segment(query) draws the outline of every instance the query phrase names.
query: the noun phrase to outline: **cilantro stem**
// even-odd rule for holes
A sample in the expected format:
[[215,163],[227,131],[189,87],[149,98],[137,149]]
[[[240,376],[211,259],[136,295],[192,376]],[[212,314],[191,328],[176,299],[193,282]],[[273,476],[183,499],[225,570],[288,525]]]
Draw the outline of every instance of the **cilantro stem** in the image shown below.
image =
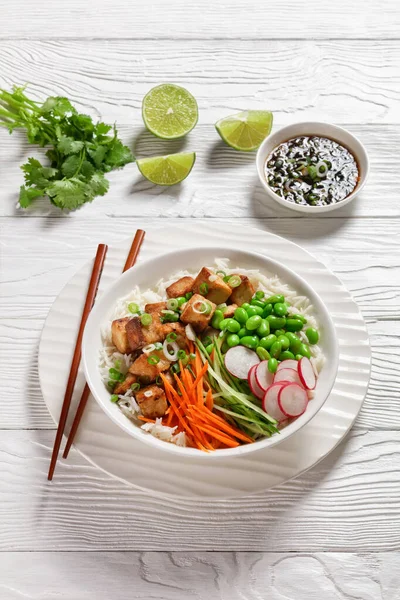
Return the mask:
[[79,173],[82,167],[83,161],[84,159],[86,154],[84,149],[82,149],[80,155],[80,162],[77,169],[74,174],[73,177],[76,177]]

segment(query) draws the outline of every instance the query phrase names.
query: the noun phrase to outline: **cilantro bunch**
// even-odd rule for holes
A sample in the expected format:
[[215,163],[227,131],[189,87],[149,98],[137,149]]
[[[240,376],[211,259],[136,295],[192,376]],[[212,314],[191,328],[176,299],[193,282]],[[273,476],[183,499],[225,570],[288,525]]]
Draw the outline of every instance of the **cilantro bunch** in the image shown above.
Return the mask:
[[27,97],[24,92],[25,88],[14,87],[12,93],[0,89],[0,125],[6,127],[11,134],[16,128],[25,128],[30,143],[49,148],[46,153],[50,164],[44,165],[36,158],[31,158],[22,167],[26,184],[21,186],[19,200],[21,207],[26,208],[38,197],[47,196],[53,204],[62,209],[73,210],[99,196],[105,195],[109,187],[109,183],[104,174],[127,164],[135,160],[129,148],[118,139],[116,127],[108,125],[102,122],[94,123],[90,116],[78,113],[66,97],[49,97],[43,104],[39,104]]

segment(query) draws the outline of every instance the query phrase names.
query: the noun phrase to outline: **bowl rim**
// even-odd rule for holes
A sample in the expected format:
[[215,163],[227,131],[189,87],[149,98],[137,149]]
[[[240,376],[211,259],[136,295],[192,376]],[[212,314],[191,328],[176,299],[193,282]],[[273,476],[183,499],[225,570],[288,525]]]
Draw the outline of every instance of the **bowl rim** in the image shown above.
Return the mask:
[[[367,181],[370,170],[370,160],[364,144],[352,133],[348,129],[332,123],[321,121],[302,121],[284,126],[265,138],[258,149],[256,157],[256,166],[259,179],[264,188],[270,196],[281,205],[296,211],[314,214],[332,211],[343,207],[350,203],[363,189]],[[325,137],[333,140],[347,148],[355,156],[360,172],[360,179],[353,191],[344,199],[334,204],[323,206],[298,205],[283,198],[274,192],[270,187],[265,179],[263,169],[265,161],[271,150],[266,155],[265,148],[271,143],[271,139],[275,141],[274,147],[296,135],[295,129],[309,127],[310,129],[309,135],[313,135],[312,129],[314,128],[325,127],[337,132],[338,134],[343,133],[351,139],[351,145],[336,139],[334,135],[326,134]],[[323,134],[319,133],[314,135],[319,135],[323,138]],[[307,135],[303,131],[300,135]],[[358,147],[356,151],[354,145]]]
[[[109,418],[124,431],[136,439],[155,448],[172,453],[178,456],[205,459],[213,459],[233,457],[263,450],[268,447],[272,447],[289,438],[302,428],[316,415],[326,402],[336,380],[339,360],[339,348],[338,339],[333,321],[323,301],[318,294],[304,278],[282,263],[260,253],[246,250],[240,248],[234,249],[221,246],[196,246],[180,249],[152,257],[136,265],[122,274],[111,284],[105,289],[91,311],[87,320],[82,341],[82,362],[86,380],[96,401]],[[330,337],[333,348],[333,354],[330,358],[333,368],[330,384],[327,388],[325,396],[315,410],[307,411],[286,427],[282,431],[287,433],[283,435],[276,434],[268,438],[264,438],[252,444],[242,445],[234,448],[220,449],[209,453],[203,452],[195,448],[183,447],[170,443],[165,442],[149,434],[145,435],[141,429],[126,417],[123,421],[116,417],[116,413],[112,410],[115,406],[102,400],[88,363],[88,355],[91,350],[90,340],[93,327],[98,334],[106,316],[110,309],[108,305],[109,299],[122,280],[131,278],[139,270],[146,270],[163,258],[171,259],[175,257],[179,257],[184,253],[191,252],[196,253],[213,251],[214,257],[237,252],[269,263],[269,270],[275,265],[281,270],[286,271],[293,278],[307,291],[306,295],[315,298],[326,319],[324,323],[326,335]],[[100,386],[108,393],[100,379]],[[114,302],[118,299],[119,295],[114,296]],[[290,431],[291,426],[299,424]],[[122,412],[117,414],[121,416]]]

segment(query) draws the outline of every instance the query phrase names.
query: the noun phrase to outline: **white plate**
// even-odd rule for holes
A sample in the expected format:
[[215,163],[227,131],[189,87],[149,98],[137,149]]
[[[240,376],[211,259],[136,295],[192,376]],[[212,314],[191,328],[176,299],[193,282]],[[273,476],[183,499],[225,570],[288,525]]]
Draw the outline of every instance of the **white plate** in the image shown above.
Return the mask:
[[[288,265],[309,283],[321,297],[331,314],[337,333],[340,351],[338,374],[330,396],[316,416],[300,431],[276,446],[238,457],[207,462],[201,459],[175,456],[144,444],[123,431],[107,417],[94,400],[90,399],[77,436],[75,446],[88,460],[113,476],[142,489],[158,494],[185,497],[225,498],[255,493],[268,489],[298,475],[314,465],[331,451],[347,433],[361,408],[368,386],[370,371],[370,349],[366,327],[357,306],[340,281],[322,264],[300,247],[284,239],[262,231],[230,224],[226,229],[219,223],[208,224],[206,232],[196,223],[187,223],[184,227],[172,226],[155,228],[147,233],[140,256],[142,260],[182,247],[191,247],[198,235],[202,246],[225,245],[259,252]],[[56,423],[60,413],[76,335],[92,265],[90,260],[68,283],[57,298],[48,316],[42,334],[39,351],[39,377],[45,401]],[[109,286],[122,270],[131,239],[118,246],[109,249],[99,292]],[[79,373],[67,430],[73,417],[74,409],[84,385],[83,369]]]

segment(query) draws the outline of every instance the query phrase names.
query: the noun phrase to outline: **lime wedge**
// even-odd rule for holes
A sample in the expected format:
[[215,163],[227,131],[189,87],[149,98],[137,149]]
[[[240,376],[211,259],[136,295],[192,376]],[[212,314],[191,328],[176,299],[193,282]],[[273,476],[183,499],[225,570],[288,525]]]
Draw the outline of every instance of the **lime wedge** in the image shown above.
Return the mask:
[[177,153],[164,156],[140,159],[135,161],[142,175],[154,184],[169,186],[176,184],[184,180],[189,174],[195,162],[196,153]]
[[269,134],[272,128],[273,116],[270,111],[249,110],[233,115],[220,120],[215,124],[216,129],[221,137],[228,145],[237,150],[244,151],[251,151],[257,149],[261,143]]
[[179,138],[187,134],[196,125],[198,118],[198,107],[195,98],[185,89],[173,84],[163,84],[151,89],[144,98],[142,105],[142,114],[144,122],[148,130],[158,137],[164,139],[174,139]]

